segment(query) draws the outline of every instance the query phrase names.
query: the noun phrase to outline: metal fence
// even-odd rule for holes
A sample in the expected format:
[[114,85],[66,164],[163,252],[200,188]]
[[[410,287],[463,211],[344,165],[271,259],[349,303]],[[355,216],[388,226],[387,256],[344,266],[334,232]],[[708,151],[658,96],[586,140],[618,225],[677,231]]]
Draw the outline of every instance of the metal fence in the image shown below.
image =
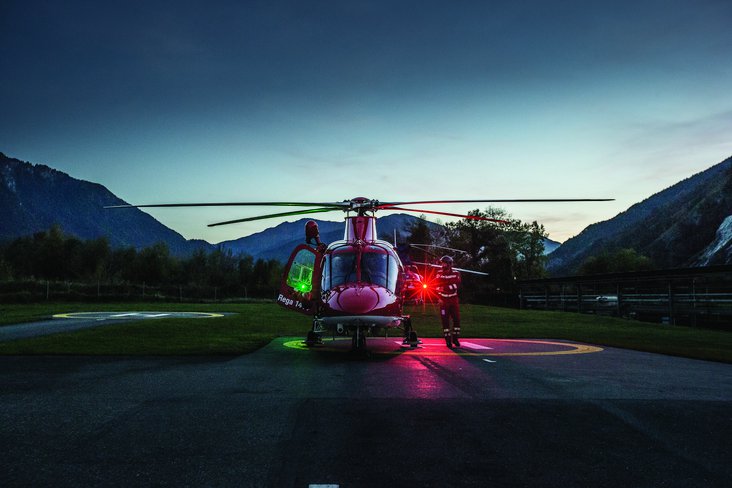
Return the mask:
[[663,323],[732,329],[732,266],[714,266],[703,268],[690,268],[637,273],[617,273],[613,274],[524,281],[520,283],[520,306],[525,309],[557,310],[584,313],[603,314]]

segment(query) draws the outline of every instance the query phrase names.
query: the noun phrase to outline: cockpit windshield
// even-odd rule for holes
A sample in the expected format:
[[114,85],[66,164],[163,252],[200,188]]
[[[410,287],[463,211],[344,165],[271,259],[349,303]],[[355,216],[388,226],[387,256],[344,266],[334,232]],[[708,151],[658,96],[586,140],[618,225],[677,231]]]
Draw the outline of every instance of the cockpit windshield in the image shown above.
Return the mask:
[[398,275],[398,267],[396,258],[384,248],[373,245],[363,247],[360,256],[360,262],[357,261],[358,254],[353,246],[345,246],[335,249],[331,254],[327,254],[323,271],[322,290],[328,290],[340,285],[357,282],[379,286],[395,292]]
[[329,274],[330,281],[328,289],[338,285],[357,281],[356,252],[340,252],[326,256],[326,264],[324,278]]
[[370,252],[362,254],[361,267],[361,275],[362,281],[384,287],[387,287],[387,277],[388,269],[387,267],[388,255],[384,253]]

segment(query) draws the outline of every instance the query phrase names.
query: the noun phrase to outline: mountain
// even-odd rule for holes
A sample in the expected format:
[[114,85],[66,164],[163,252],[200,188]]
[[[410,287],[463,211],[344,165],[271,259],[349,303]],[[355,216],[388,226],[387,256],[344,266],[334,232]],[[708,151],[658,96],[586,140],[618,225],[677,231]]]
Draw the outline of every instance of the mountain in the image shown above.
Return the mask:
[[698,266],[705,266],[725,264],[732,264],[732,215],[726,218],[718,228],[714,241],[708,246],[702,252],[694,262],[693,265]]
[[[175,256],[187,256],[197,249],[211,250],[217,247],[230,250],[236,255],[244,252],[256,258],[286,260],[294,247],[304,241],[304,226],[307,219],[284,223],[249,236],[213,245],[203,240],[189,240],[160,223],[151,216],[137,209],[118,211],[102,208],[106,206],[127,204],[102,185],[73,178],[67,174],[42,164],[35,164],[8,157],[0,152],[0,242],[48,230],[54,224],[59,225],[64,232],[82,239],[107,238],[113,247],[134,247],[140,249],[164,241]],[[418,218],[404,213],[379,217],[377,224],[380,238],[392,241],[395,228],[401,241]],[[331,242],[343,238],[344,223],[318,220],[322,242]],[[438,224],[427,222],[428,227],[437,228]]]
[[[218,243],[222,248],[229,250],[234,254],[245,253],[251,255],[256,259],[275,259],[285,263],[294,247],[305,242],[305,223],[310,220],[314,220],[318,223],[321,241],[327,243],[343,239],[344,229],[344,221],[337,222],[306,218],[293,222],[286,222],[260,232],[239,239]],[[402,242],[409,234],[408,230],[419,218],[405,214],[394,214],[377,218],[377,229],[380,238],[393,243],[395,229],[397,233],[397,241]],[[439,224],[427,222],[428,227],[433,229],[440,228]]]
[[570,239],[549,255],[548,271],[554,276],[575,274],[587,258],[605,251],[611,252],[623,248],[631,248],[650,258],[656,268],[669,268],[732,263],[729,250],[732,246],[730,224],[726,219],[732,215],[732,157],[668,188],[631,207],[610,220],[590,225],[577,236]]
[[126,203],[101,185],[73,178],[67,174],[41,164],[33,164],[8,157],[0,152],[0,241],[20,237],[47,230],[57,223],[65,233],[84,239],[107,237],[112,247],[127,247],[144,248],[159,242],[165,242],[173,255],[186,256],[198,248],[211,249],[212,245],[204,241],[197,240],[189,241],[179,234],[163,225],[149,215],[137,209],[118,211],[104,209],[104,205],[120,205]]
[[[315,220],[319,226],[321,241],[327,243],[343,239],[344,227],[344,221],[337,222],[306,218],[293,222],[286,222],[260,232],[234,240],[221,242],[217,245],[229,250],[234,254],[244,253],[252,255],[256,259],[276,259],[283,262],[287,260],[293,248],[304,241],[304,233],[305,223],[310,220]],[[395,229],[397,232],[397,241],[402,243],[409,234],[409,230],[419,218],[406,214],[394,214],[380,217],[377,221],[377,230],[381,239],[393,242]],[[549,239],[544,239],[545,254],[550,253],[562,244]],[[438,230],[443,227],[439,224],[425,221],[431,230]]]
[[[187,256],[197,249],[211,250],[217,247],[230,250],[236,255],[246,252],[255,258],[285,260],[296,245],[304,241],[304,224],[309,219],[287,222],[253,235],[213,245],[201,240],[187,240],[137,208],[120,211],[105,210],[103,206],[126,204],[102,185],[80,180],[44,165],[20,161],[0,154],[0,241],[44,231],[56,223],[67,233],[83,239],[92,239],[105,236],[113,247],[131,246],[139,249],[164,241],[175,256]],[[577,236],[560,245],[552,240],[545,239],[545,253],[549,253],[548,271],[554,276],[575,273],[583,261],[593,255],[622,248],[631,248],[651,258],[658,268],[732,263],[732,157],[715,166],[683,181],[633,206],[613,219],[590,226]],[[377,223],[380,238],[392,241],[395,229],[402,243],[418,217],[404,214],[381,216]],[[338,222],[317,220],[323,243],[342,239],[344,224],[342,220]],[[432,229],[440,228],[439,224],[426,222]]]
[[547,238],[546,237],[543,241],[544,245],[544,255],[547,255],[553,252],[559,247],[561,246],[561,243]]

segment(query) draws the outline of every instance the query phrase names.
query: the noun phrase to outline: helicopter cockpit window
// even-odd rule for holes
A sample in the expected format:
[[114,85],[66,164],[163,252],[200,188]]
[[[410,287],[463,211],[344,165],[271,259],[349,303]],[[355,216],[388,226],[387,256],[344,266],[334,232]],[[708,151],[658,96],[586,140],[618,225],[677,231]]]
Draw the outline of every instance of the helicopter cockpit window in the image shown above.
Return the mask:
[[395,255],[378,246],[367,246],[362,257],[362,279],[386,288],[394,292],[396,289],[399,272],[397,260]]
[[301,250],[295,257],[290,268],[287,278],[287,285],[299,292],[306,293],[310,292],[313,287],[312,279],[313,277],[313,271],[315,264],[315,254],[308,250]]
[[357,281],[356,264],[356,252],[336,252],[326,257],[326,263],[323,276],[324,289],[329,289],[336,286]]
[[[326,256],[325,266],[323,270],[322,290],[327,290],[340,285],[358,282],[372,284],[395,291],[398,277],[398,267],[396,259],[382,248],[374,246],[370,246],[363,249],[359,267],[356,261],[357,255],[355,251],[349,250],[336,251]],[[360,269],[360,276],[356,275]]]
[[362,255],[361,265],[361,274],[362,281],[383,287],[387,287],[387,265],[388,255],[383,253],[375,252],[367,252]]
[[386,287],[393,292],[396,290],[398,278],[399,278],[399,267],[396,256],[389,254],[387,266],[388,266],[387,275],[387,283]]

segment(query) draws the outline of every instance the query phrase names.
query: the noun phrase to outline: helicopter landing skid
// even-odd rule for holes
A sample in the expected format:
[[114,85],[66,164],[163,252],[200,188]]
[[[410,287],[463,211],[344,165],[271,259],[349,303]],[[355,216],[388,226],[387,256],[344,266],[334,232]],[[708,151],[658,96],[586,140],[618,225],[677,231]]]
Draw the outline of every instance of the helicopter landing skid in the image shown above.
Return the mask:
[[416,332],[413,328],[411,323],[411,319],[409,316],[405,316],[403,322],[405,335],[402,347],[408,346],[411,348],[416,348],[422,341],[419,340]]
[[354,333],[352,337],[352,345],[351,352],[366,352],[366,333],[362,329],[362,327],[355,327]]
[[423,341],[419,340],[416,332],[417,331],[411,330],[404,339],[402,346],[404,348],[409,347],[413,349],[418,347]]
[[317,333],[313,331],[309,331],[306,339],[304,343],[308,347],[318,346],[322,346],[323,342],[321,334]]

